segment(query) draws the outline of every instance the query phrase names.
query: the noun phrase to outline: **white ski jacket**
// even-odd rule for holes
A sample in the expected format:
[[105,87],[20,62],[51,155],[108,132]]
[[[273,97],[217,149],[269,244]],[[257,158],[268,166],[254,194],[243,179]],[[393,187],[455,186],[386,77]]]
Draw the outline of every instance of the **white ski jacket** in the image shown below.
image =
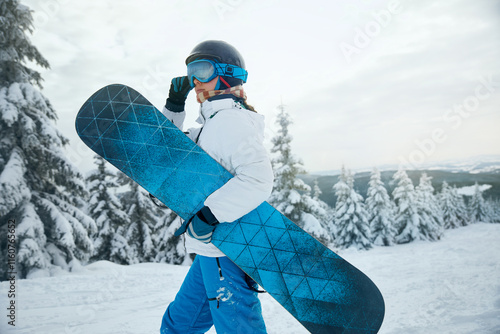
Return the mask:
[[[231,98],[202,102],[200,109],[200,115],[197,120],[202,126],[198,128],[192,128],[187,131],[187,135],[234,176],[223,186],[211,194],[204,203],[209,208],[220,223],[230,223],[240,218],[254,209],[267,199],[271,194],[274,178],[269,157],[263,145],[264,135],[264,116],[245,109]],[[206,244],[186,235],[186,251],[210,257],[226,256],[212,244]],[[186,112],[175,113],[165,108],[162,113],[182,131]]]

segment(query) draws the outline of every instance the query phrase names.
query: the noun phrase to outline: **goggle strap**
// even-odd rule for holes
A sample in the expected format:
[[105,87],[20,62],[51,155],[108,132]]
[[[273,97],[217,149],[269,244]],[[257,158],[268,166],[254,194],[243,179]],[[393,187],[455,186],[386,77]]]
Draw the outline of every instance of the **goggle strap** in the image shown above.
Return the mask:
[[246,82],[247,76],[247,71],[242,68],[235,65],[230,64],[213,62],[214,68],[216,72],[217,75],[222,76],[226,76],[235,78],[243,80],[243,82]]

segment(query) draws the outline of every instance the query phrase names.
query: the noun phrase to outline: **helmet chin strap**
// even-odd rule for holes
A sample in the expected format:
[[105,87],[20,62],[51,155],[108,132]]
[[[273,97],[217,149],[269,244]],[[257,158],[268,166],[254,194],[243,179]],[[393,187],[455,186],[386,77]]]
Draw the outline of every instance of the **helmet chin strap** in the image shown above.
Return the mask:
[[[220,85],[221,80],[223,84],[224,83],[228,89],[229,88],[232,87],[224,80],[222,76],[219,76],[219,80],[218,85],[219,87]],[[220,87],[217,88],[220,89]]]

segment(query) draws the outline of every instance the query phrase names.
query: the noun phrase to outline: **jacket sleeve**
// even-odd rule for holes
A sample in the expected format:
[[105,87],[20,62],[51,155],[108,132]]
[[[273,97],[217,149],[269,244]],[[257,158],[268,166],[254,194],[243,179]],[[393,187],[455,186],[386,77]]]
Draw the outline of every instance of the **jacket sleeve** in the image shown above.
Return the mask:
[[185,111],[179,112],[174,112],[170,110],[165,106],[162,111],[163,115],[168,119],[175,125],[180,129],[182,130],[183,128],[184,121],[186,116],[186,112]]
[[223,186],[210,195],[205,201],[205,205],[209,207],[219,222],[231,222],[240,218],[254,209],[269,198],[272,190],[274,177],[270,160],[267,152],[263,144],[263,137],[250,122],[239,122],[241,118],[224,115],[224,117],[216,117],[216,124],[212,123],[210,129],[204,129],[204,135],[211,135],[208,131],[217,131],[212,135],[216,135],[220,147],[216,152],[220,162],[233,173],[234,177]]
[[[182,131],[183,131],[183,129],[184,121],[186,116],[186,112],[185,111],[179,112],[174,112],[170,110],[165,106],[162,111],[163,115],[168,119]],[[188,137],[194,141],[196,141],[196,139],[201,129],[202,128],[191,128],[184,132]]]

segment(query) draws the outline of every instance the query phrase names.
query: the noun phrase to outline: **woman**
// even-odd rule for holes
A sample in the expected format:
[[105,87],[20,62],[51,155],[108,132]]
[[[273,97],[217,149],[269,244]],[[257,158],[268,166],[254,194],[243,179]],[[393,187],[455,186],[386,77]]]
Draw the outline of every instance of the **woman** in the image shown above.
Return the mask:
[[188,75],[173,79],[163,113],[176,125],[182,129],[185,116],[184,106],[188,93],[194,88],[200,107],[200,114],[197,122],[201,124],[200,128],[189,129],[186,134],[235,176],[207,198],[202,209],[180,227],[176,235],[186,234],[186,250],[197,255],[175,299],[168,307],[162,319],[161,333],[205,333],[214,325],[218,333],[266,333],[255,282],[240,269],[210,242],[212,234],[218,224],[228,224],[250,212],[268,198],[272,190],[273,178],[270,160],[263,145],[264,131],[264,117],[247,104],[242,84],[246,82],[247,74],[242,56],[235,48],[226,42],[209,40],[196,46],[186,60]]

